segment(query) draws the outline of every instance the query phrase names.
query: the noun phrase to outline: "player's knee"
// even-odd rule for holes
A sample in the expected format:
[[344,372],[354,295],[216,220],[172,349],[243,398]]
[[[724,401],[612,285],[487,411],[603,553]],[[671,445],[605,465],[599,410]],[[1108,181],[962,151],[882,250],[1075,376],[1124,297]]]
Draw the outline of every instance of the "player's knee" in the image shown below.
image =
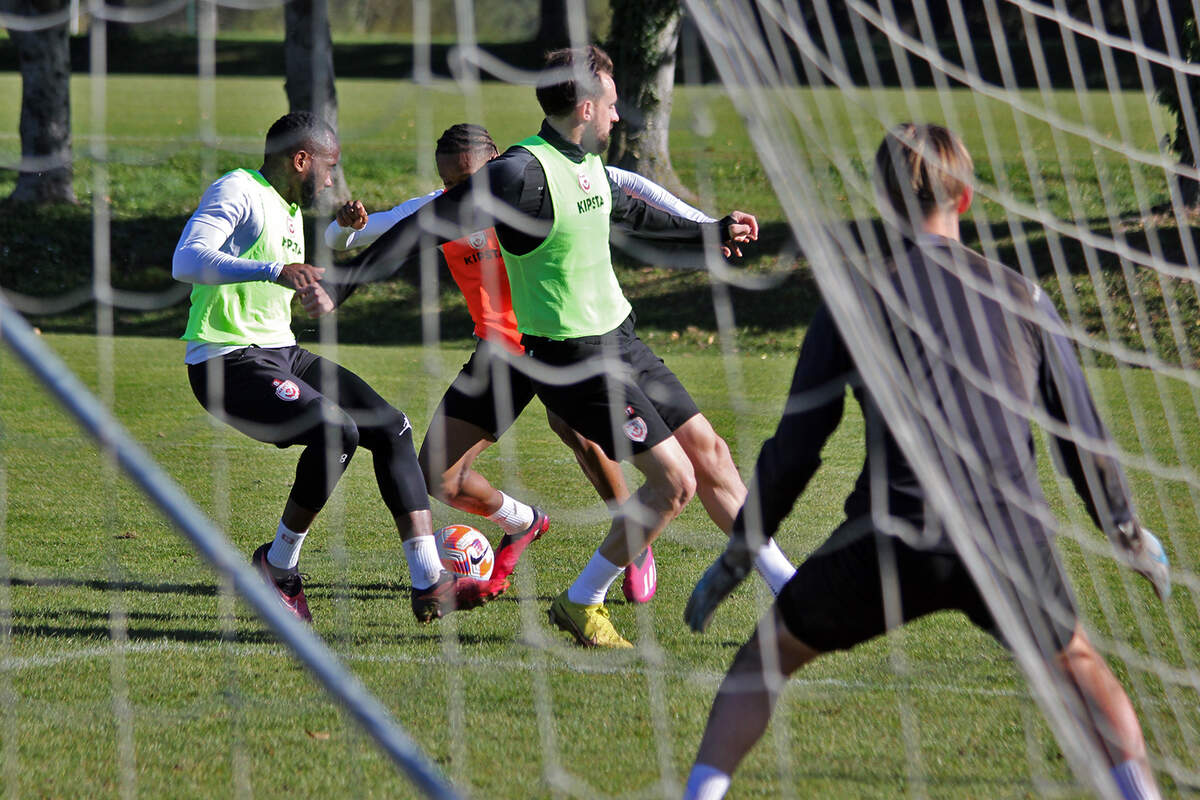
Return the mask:
[[436,471],[426,479],[430,494],[443,502],[453,506],[463,493],[463,486],[467,470],[459,468],[454,464],[444,470]]
[[385,452],[404,447],[412,447],[411,425],[406,415],[400,410],[385,404],[370,409],[367,416],[361,418],[360,432],[362,445],[373,451],[380,450]]
[[339,448],[347,459],[354,453],[360,442],[360,431],[354,420],[345,412],[338,408],[326,409],[326,422],[318,434],[324,441],[320,444],[327,447],[331,439],[329,433],[331,429],[335,430]]
[[429,495],[443,502],[451,505],[461,491],[465,471],[460,464],[443,465],[435,463],[438,459],[432,449],[423,445],[418,455],[418,461]]
[[432,467],[431,462],[431,455],[427,440],[422,446],[418,453],[418,463],[428,490],[429,494],[435,497],[439,497],[441,478],[440,474],[436,473]]
[[703,436],[696,441],[690,454],[696,471],[705,481],[712,481],[717,479],[733,467],[731,452],[725,440],[709,427]]
[[708,451],[709,459],[710,474],[718,474],[731,469],[736,469],[733,464],[731,451],[726,441],[721,436],[714,434]]
[[1059,669],[1074,677],[1082,677],[1098,669],[1106,669],[1105,663],[1088,640],[1081,632],[1077,631],[1063,649],[1056,655],[1054,660]]
[[658,488],[663,510],[670,512],[673,517],[680,514],[696,493],[697,481],[694,469],[687,461],[683,461],[669,465],[664,475],[665,480],[660,483]]

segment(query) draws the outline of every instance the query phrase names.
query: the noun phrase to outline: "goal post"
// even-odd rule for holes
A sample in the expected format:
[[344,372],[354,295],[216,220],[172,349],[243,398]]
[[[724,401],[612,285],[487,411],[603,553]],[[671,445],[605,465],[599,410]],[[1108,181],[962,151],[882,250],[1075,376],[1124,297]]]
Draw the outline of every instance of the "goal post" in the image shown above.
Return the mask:
[[346,669],[319,636],[287,610],[242,555],[111,414],[39,338],[31,326],[0,295],[0,338],[77,422],[157,506],[218,575],[223,577],[323,686],[331,696],[426,797],[439,800],[456,800],[460,795],[359,679]]

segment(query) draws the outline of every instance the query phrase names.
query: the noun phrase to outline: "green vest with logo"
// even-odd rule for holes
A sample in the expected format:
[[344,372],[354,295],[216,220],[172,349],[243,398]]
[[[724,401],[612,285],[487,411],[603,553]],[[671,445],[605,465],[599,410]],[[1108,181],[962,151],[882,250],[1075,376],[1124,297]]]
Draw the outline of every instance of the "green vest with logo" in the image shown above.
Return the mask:
[[516,144],[532,153],[544,169],[554,214],[554,222],[545,240],[531,252],[519,256],[501,248],[509,279],[513,306],[521,333],[559,340],[606,333],[616,328],[629,314],[632,308],[620,289],[612,265],[609,244],[611,198],[608,177],[599,156],[588,154],[581,165],[573,162],[539,136],[533,136]]
[[[182,339],[222,345],[247,345],[285,342],[294,338],[290,326],[293,289],[267,280],[214,285],[198,284],[193,285],[188,323]],[[305,257],[302,217],[299,206],[287,203],[258,171],[236,170],[250,176],[257,191],[256,198],[262,209],[263,229],[254,244],[240,255],[244,258],[269,262],[304,263]]]

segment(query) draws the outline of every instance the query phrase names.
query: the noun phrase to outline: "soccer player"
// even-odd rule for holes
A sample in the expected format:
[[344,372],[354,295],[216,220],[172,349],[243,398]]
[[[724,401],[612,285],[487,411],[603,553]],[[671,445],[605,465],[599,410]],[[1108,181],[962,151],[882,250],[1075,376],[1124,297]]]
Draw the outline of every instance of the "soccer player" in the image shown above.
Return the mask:
[[412,582],[411,605],[418,622],[429,622],[456,608],[471,608],[486,600],[484,582],[456,578],[443,569],[435,546],[427,492],[413,445],[410,421],[353,373],[298,346],[290,327],[292,297],[299,294],[304,310],[314,317],[332,310],[334,304],[318,282],[324,269],[305,263],[301,209],[332,184],[330,175],[341,154],[334,130],[310,112],[292,112],[275,121],[267,133],[263,165],[257,170],[237,169],[211,184],[183,231],[173,257],[173,277],[193,285],[189,318],[185,333],[187,370],[194,394],[205,409],[250,437],[282,447],[303,446],[294,482],[273,541],[259,546],[251,559],[282,602],[297,618],[312,621],[297,564],[303,540],[360,444],[371,451],[379,489],[399,531]]
[[[881,266],[877,296],[893,310],[880,332],[893,349],[880,355],[914,383],[922,419],[907,420],[938,445],[930,455],[950,477],[985,564],[987,596],[1016,611],[1011,618],[1035,644],[1097,748],[1110,760],[1112,778],[1126,798],[1157,798],[1138,721],[1129,699],[1077,621],[1070,589],[1052,547],[1052,518],[1038,481],[1029,417],[1037,403],[1073,437],[1056,436],[1055,452],[1096,524],[1111,538],[1122,559],[1148,578],[1161,598],[1170,591],[1167,560],[1158,539],[1139,524],[1113,447],[1053,305],[1034,283],[962,245],[958,220],[972,202],[972,159],[957,136],[937,125],[904,124],[887,134],[875,157],[875,179],[881,210],[910,239],[908,252]],[[784,416],[758,456],[748,501],[739,514],[726,550],[699,580],[684,614],[691,628],[703,631],[716,607],[747,574],[753,541],[772,536],[818,467],[821,447],[840,421],[846,386],[851,386],[866,418],[866,460],[857,485],[845,502],[846,521],[803,563],[735,659],[715,699],[684,797],[711,800],[724,796],[734,770],[766,729],[782,680],[822,653],[852,647],[907,621],[939,610],[960,609],[975,624],[1005,642],[985,593],[928,502],[921,478],[900,450],[848,351],[828,307],[817,310],[803,342]]]
[[[603,599],[615,578],[697,494],[711,518],[727,532],[746,491],[726,446],[672,372],[635,334],[633,310],[619,287],[612,267],[609,236],[614,223],[638,237],[678,242],[722,244],[734,248],[757,237],[757,220],[737,211],[718,222],[702,223],[667,213],[616,189],[600,160],[617,115],[611,59],[596,46],[549,53],[536,93],[546,117],[540,131],[486,164],[468,180],[431,202],[425,211],[394,226],[353,262],[350,270],[325,281],[335,299],[343,283],[385,279],[421,249],[424,236],[444,240],[493,225],[509,277],[513,307],[540,400],[573,429],[601,446],[610,458],[628,459],[647,479],[631,499],[618,508],[608,535],[574,583],[553,600],[550,620],[585,646],[631,647],[611,623]],[[795,570],[773,543],[758,555],[756,564],[776,591]]]
[[[514,367],[524,350],[511,302],[508,280],[493,228],[442,244],[441,249],[453,278],[461,290],[474,324],[475,350],[445,394],[426,433],[418,456],[431,494],[456,509],[493,519],[505,533],[496,554],[492,583],[508,578],[526,546],[546,531],[549,521],[543,512],[500,491],[472,468],[475,459],[507,429],[535,395],[531,378]],[[500,153],[489,132],[482,126],[460,122],[444,131],[435,148],[435,162],[445,188],[411,199],[388,210],[368,214],[360,202],[348,202],[324,231],[327,245],[338,251],[371,244],[391,227],[443,193],[460,184]],[[619,463],[608,458],[599,446],[576,433],[552,412],[547,412],[551,427],[570,448],[603,501],[615,508],[630,496]],[[637,174],[607,166],[608,175],[623,192],[690,219],[705,222],[716,221]],[[656,569],[651,548],[647,547],[626,568],[621,590],[629,602],[649,602],[656,590]]]

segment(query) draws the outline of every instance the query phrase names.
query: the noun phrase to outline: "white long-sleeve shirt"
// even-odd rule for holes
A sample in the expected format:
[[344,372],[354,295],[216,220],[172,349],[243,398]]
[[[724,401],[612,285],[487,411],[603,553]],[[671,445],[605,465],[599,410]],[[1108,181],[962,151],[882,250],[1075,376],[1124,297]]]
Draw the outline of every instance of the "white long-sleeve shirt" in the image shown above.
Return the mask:
[[[277,281],[284,264],[243,258],[240,254],[251,248],[261,235],[264,228],[265,211],[259,203],[260,194],[249,175],[242,171],[233,171],[217,179],[203,194],[198,207],[186,224],[173,255],[172,274],[175,280],[195,284],[224,284],[254,281]],[[196,364],[238,350],[240,346],[219,345],[197,341],[189,341],[185,355],[185,363]],[[284,341],[262,343],[264,348],[289,346],[296,343],[294,337]]]
[[234,171],[219,178],[205,191],[198,207],[186,224],[174,253],[172,264],[172,276],[178,281],[196,284],[222,284],[261,280],[276,281],[284,265],[280,262],[267,262],[241,258],[240,254],[250,248],[262,233],[265,213],[257,201],[258,194],[255,187],[244,185],[253,181],[245,172]]
[[[399,221],[409,216],[444,192],[442,188],[423,196],[412,198],[388,210],[369,214],[366,226],[361,230],[340,226],[335,219],[326,229],[324,236],[326,244],[333,250],[340,251],[371,244]],[[676,197],[659,185],[635,173],[609,166],[606,170],[609,176],[618,187],[627,194],[670,213],[699,222],[714,222],[715,220]]]

